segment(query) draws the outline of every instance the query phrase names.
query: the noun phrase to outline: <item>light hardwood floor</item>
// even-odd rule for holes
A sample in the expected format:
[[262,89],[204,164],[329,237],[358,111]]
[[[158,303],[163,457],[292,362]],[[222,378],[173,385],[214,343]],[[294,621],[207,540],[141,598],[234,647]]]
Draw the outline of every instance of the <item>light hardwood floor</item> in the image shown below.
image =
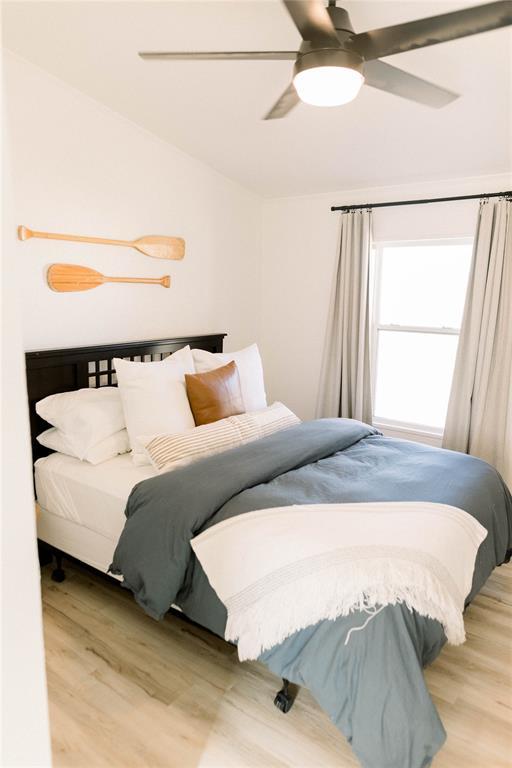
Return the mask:
[[[54,767],[105,768],[349,768],[358,764],[343,738],[305,689],[301,690],[292,710],[284,716],[271,703],[280,682],[258,663],[238,663],[234,649],[216,637],[172,615],[159,624],[146,616],[124,589],[77,566],[66,564],[67,580],[61,584],[52,583],[48,566],[42,575],[47,670],[54,762]],[[435,768],[511,768],[512,758],[512,565],[498,568],[466,614],[467,643],[461,647],[447,647],[426,674],[428,685],[448,733],[447,743],[434,762]]]

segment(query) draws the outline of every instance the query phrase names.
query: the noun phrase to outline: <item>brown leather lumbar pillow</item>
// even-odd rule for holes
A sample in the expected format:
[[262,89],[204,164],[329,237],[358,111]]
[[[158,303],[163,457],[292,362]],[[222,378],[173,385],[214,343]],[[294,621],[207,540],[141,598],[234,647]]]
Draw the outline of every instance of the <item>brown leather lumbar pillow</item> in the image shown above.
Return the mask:
[[197,374],[185,374],[186,388],[190,405],[194,418],[196,426],[207,424],[235,415],[245,412],[241,391],[239,375],[236,363],[232,361],[226,365],[205,373]]

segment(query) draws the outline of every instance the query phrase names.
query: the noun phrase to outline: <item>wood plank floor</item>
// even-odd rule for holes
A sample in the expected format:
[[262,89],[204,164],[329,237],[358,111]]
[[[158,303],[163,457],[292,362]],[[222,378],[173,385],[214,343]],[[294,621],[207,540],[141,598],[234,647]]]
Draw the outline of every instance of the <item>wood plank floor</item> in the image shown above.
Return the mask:
[[[51,581],[49,566],[43,569],[42,580],[46,653],[54,765],[58,768],[297,768],[350,768],[358,765],[344,739],[307,692],[302,689],[291,712],[284,716],[272,704],[278,681],[258,663],[238,663],[235,649],[206,632],[172,615],[160,624],[145,616],[126,590],[78,566],[66,564],[67,580],[60,585]],[[512,764],[512,565],[497,569],[466,615],[467,642],[463,647],[447,647],[426,674],[428,686],[448,733],[447,743],[434,762],[435,768],[510,768]]]

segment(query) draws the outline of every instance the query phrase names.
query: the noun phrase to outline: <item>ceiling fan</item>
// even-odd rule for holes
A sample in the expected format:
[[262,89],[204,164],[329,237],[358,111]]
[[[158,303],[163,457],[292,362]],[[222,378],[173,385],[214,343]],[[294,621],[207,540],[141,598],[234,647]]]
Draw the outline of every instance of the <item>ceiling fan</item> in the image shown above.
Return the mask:
[[140,52],[139,57],[149,60],[294,60],[293,80],[264,119],[282,118],[300,101],[317,106],[335,106],[347,103],[356,97],[363,83],[425,105],[436,108],[442,107],[458,98],[457,94],[406,72],[378,59],[388,56],[480,33],[512,24],[512,0],[502,0],[422,19],[355,34],[347,10],[336,7],[336,0],[329,0],[327,8],[322,0],[282,0],[303,39],[299,51],[163,52]]

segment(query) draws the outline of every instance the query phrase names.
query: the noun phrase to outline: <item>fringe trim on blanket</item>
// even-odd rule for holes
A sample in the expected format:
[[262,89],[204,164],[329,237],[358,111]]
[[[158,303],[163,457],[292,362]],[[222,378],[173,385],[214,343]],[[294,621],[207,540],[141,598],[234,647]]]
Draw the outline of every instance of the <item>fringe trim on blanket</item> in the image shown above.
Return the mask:
[[401,604],[423,616],[439,621],[442,625],[449,643],[456,645],[464,643],[463,600],[460,606],[449,591],[431,570],[419,563],[382,557],[341,563],[314,573],[308,573],[265,594],[251,604],[242,607],[234,595],[233,602],[237,605],[230,608],[230,600],[226,603],[228,614],[225,636],[227,640],[237,642],[240,661],[256,659],[265,651],[280,643],[296,632],[323,620],[333,620],[356,611],[372,611],[382,606]]

